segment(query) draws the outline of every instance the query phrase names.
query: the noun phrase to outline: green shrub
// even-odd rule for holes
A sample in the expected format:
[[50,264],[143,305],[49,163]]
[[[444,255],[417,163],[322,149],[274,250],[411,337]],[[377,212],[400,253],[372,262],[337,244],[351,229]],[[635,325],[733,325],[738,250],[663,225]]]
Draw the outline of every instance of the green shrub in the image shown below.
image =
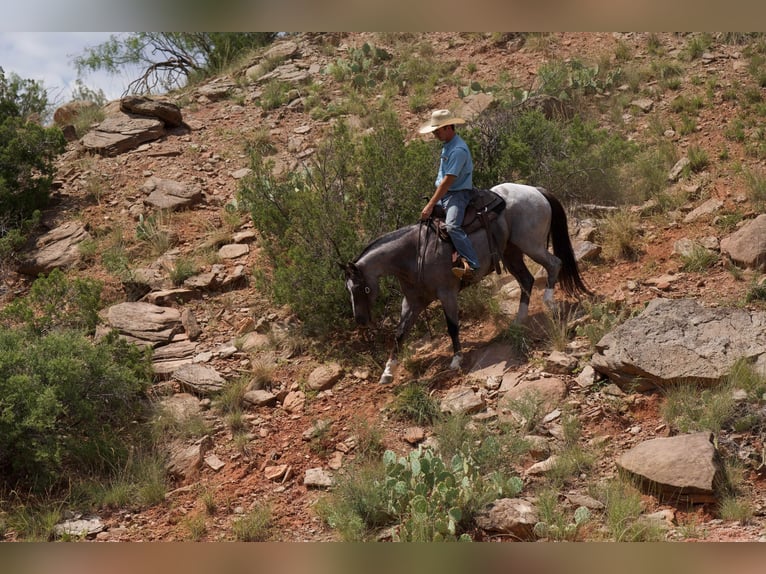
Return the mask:
[[22,482],[32,488],[40,488],[66,481],[69,472],[100,472],[113,467],[128,456],[132,441],[145,439],[143,427],[135,423],[145,418],[146,411],[145,392],[151,380],[151,366],[145,352],[112,334],[95,344],[75,332],[56,332],[34,339],[21,330],[5,330],[0,333],[0,452],[0,474],[5,485],[12,486]]
[[38,277],[33,284],[28,295],[13,301],[0,313],[0,321],[7,326],[23,325],[24,329],[37,335],[57,329],[72,329],[90,333],[94,332],[99,319],[100,299],[103,286],[101,282],[88,278],[69,278],[59,269],[54,269],[49,275]]
[[480,187],[490,187],[502,182],[511,181],[541,186],[555,192],[564,200],[613,204],[621,200],[620,190],[628,187],[622,183],[621,169],[635,156],[638,148],[634,144],[579,117],[566,121],[549,120],[538,110],[519,111],[519,107],[498,107],[484,113],[465,131],[464,138],[472,151],[474,162],[474,184]]
[[[253,176],[244,182],[240,191],[243,204],[249,207],[254,224],[262,234],[264,251],[272,263],[273,275],[256,275],[260,287],[269,292],[277,303],[290,305],[308,332],[322,334],[334,327],[340,317],[350,317],[348,298],[337,265],[354,258],[369,241],[383,233],[417,220],[423,195],[432,193],[437,160],[426,142],[417,141],[405,146],[405,135],[393,114],[385,113],[378,118],[375,134],[356,137],[344,121],[338,122],[330,135],[320,146],[311,164],[302,171],[294,171],[285,179],[277,179],[271,173],[270,164],[255,152],[252,156]],[[381,291],[379,309],[391,304],[394,299],[385,288]]]
[[36,211],[44,209],[48,204],[52,182],[56,169],[53,161],[65,148],[65,140],[59,127],[42,128],[41,122],[48,109],[47,94],[41,84],[36,81],[23,79],[13,73],[7,76],[0,66],[0,239],[0,254],[5,258],[23,243],[23,235],[28,232],[29,225],[24,223],[31,219]]

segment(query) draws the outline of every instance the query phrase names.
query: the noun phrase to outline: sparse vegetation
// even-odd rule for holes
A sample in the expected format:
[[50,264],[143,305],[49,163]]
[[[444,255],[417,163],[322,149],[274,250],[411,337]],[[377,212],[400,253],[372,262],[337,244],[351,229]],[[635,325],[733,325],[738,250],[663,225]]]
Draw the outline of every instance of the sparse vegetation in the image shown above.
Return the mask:
[[[693,297],[758,313],[766,306],[766,289],[759,271],[741,268],[708,240],[722,240],[760,212],[766,201],[759,165],[766,156],[762,34],[613,34],[602,52],[580,51],[580,38],[558,34],[443,34],[367,34],[296,35],[297,44],[313,46],[288,58],[300,68],[319,53],[332,64],[303,83],[246,78],[243,66],[272,70],[287,57],[263,58],[256,49],[226,71],[235,86],[223,100],[205,99],[193,90],[168,95],[182,107],[191,129],[117,158],[89,157],[57,166],[55,202],[14,221],[0,219],[2,324],[0,454],[0,539],[77,541],[82,535],[53,535],[53,526],[67,517],[92,512],[111,521],[107,537],[201,540],[273,541],[301,538],[420,541],[510,538],[481,531],[473,517],[496,497],[520,497],[534,504],[539,519],[533,534],[548,541],[716,539],[724,529],[749,538],[763,522],[753,492],[753,476],[764,472],[765,382],[757,361],[742,358],[722,381],[702,386],[692,380],[665,393],[620,391],[603,375],[580,379],[603,337],[655,297]],[[510,276],[496,276],[460,294],[465,360],[462,371],[447,370],[448,344],[443,316],[434,305],[414,327],[413,345],[400,349],[400,368],[393,386],[375,385],[400,311],[400,286],[387,277],[375,309],[376,329],[352,331],[348,297],[337,267],[379,234],[417,220],[425,195],[431,194],[439,147],[432,137],[417,137],[416,123],[438,102],[450,107],[468,96],[493,103],[459,130],[474,152],[476,186],[488,187],[506,179],[547,188],[567,203],[571,236],[596,242],[604,251],[581,265],[598,296],[574,302],[559,294],[551,311],[534,294],[528,321],[505,325]],[[220,371],[227,383],[215,397],[183,397],[202,410],[177,418],[159,402],[180,388],[174,378],[152,377],[148,354],[105,333],[105,307],[170,285],[186,287],[158,304],[192,311],[203,329],[192,358]],[[614,457],[638,440],[699,430],[713,431],[727,484],[714,504],[676,508],[676,527],[652,516],[656,493],[612,475]],[[92,237],[77,248],[78,262],[34,280],[12,271],[32,239],[70,217],[83,224]],[[206,204],[182,212],[145,212],[137,182],[161,171],[201,184]],[[508,386],[547,377],[547,356],[555,348],[578,360],[572,374],[560,375],[569,396],[554,405],[535,392],[504,401]],[[211,441],[225,468],[217,472],[207,458],[195,480],[170,478],[168,443],[180,447]],[[345,374],[331,391],[308,390],[307,369],[314,358],[341,362]],[[333,468],[334,487],[295,498],[303,464]],[[460,385],[487,403],[478,415],[443,413],[442,397]],[[245,231],[253,232],[250,254],[236,261],[220,258],[217,249]],[[712,197],[725,202],[716,213],[687,227],[686,212]],[[502,374],[485,375],[480,366],[489,348],[506,350]],[[273,392],[276,405],[255,407],[242,399],[246,388]],[[747,72],[720,57],[722,41],[739,44]],[[183,281],[200,268],[217,278],[202,291]],[[604,509],[578,507],[573,495],[586,493],[605,504]],[[701,242],[685,255],[671,255],[679,236]],[[255,330],[265,338],[257,348],[244,348],[245,334]],[[269,484],[266,467],[286,466],[285,476]],[[307,396],[301,412],[286,399],[300,390]],[[681,156],[691,162],[677,179],[669,173]],[[513,51],[516,66],[492,66]],[[172,342],[193,347],[175,327]],[[235,268],[254,273],[227,283]],[[676,274],[668,289],[652,279]],[[287,502],[297,514],[282,515]]]

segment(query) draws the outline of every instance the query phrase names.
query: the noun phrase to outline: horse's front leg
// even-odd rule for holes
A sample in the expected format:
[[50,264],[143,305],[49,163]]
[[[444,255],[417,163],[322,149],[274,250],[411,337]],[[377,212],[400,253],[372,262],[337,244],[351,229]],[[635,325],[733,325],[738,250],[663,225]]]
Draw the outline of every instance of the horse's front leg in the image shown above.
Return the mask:
[[398,352],[417,318],[425,307],[418,301],[410,301],[406,296],[402,301],[402,307],[400,321],[397,327],[394,345],[390,353],[383,372],[379,381],[382,385],[390,383],[394,380],[399,365],[398,358]]
[[461,351],[461,346],[459,334],[459,312],[457,300],[457,290],[444,295],[440,298],[446,321],[448,333],[452,341],[453,355],[450,365],[450,369],[456,370],[461,367],[463,358]]

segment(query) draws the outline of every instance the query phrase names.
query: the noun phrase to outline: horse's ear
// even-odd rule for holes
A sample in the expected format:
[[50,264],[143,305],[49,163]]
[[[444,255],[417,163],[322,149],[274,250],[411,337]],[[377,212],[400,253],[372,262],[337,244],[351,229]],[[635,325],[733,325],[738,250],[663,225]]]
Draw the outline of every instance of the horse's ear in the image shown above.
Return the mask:
[[338,263],[339,267],[343,270],[346,277],[349,277],[353,275],[358,271],[354,263],[349,262],[345,264]]

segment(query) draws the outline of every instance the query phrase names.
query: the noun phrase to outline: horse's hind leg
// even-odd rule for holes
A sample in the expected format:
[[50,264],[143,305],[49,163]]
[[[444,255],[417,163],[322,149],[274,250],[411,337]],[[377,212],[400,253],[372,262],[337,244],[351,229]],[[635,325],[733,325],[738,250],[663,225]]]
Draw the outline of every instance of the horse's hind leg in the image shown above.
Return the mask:
[[508,270],[516,279],[520,286],[521,292],[519,306],[515,322],[518,324],[522,323],[527,318],[531,292],[534,284],[534,277],[524,263],[523,254],[519,248],[510,243],[506,248],[503,255],[504,264]]
[[544,303],[549,306],[553,305],[554,301],[554,288],[558,278],[562,265],[562,261],[556,256],[552,254],[543,247],[539,247],[526,253],[530,258],[542,266],[546,270],[547,278],[546,288],[544,292],[543,299]]

